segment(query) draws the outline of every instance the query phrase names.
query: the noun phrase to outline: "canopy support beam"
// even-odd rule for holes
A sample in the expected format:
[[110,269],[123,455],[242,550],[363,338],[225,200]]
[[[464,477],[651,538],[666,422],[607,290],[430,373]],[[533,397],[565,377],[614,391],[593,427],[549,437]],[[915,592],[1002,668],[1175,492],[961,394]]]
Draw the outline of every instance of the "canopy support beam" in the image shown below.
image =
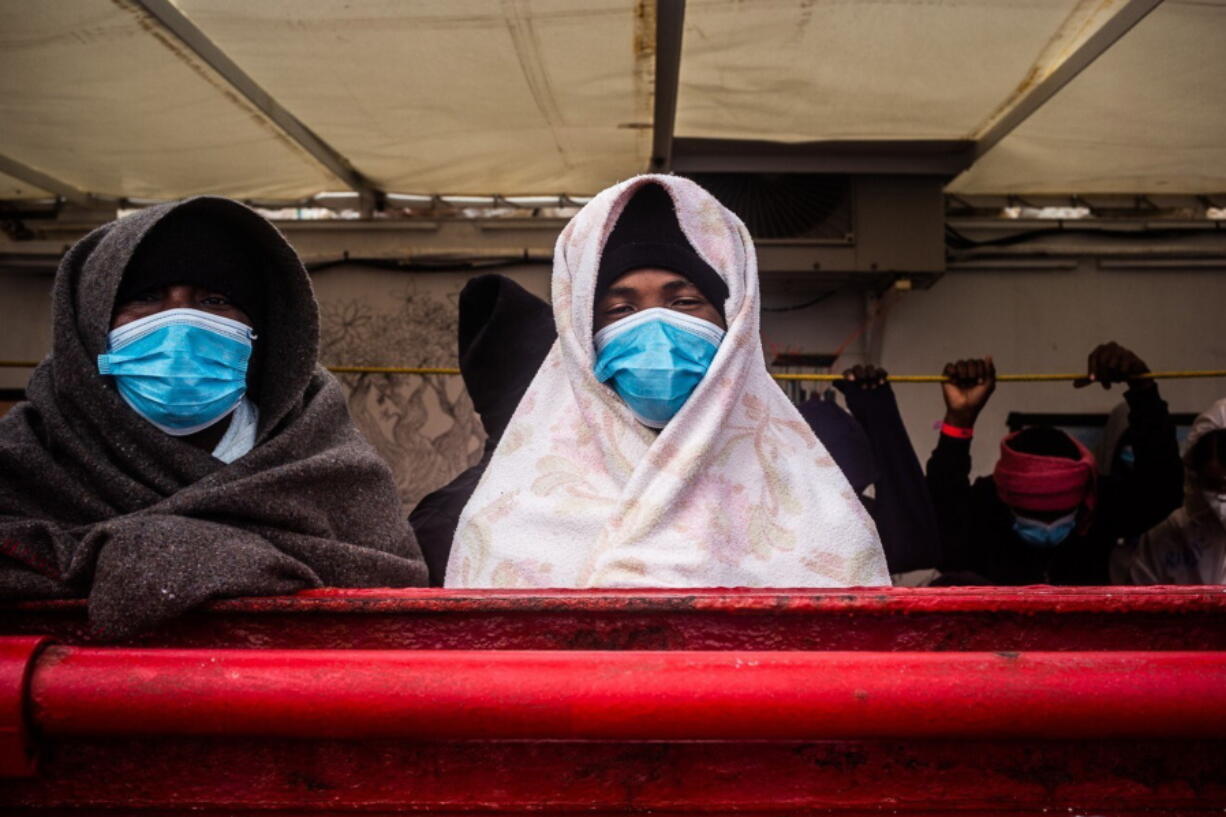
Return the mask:
[[678,94],[685,11],[685,0],[656,0],[656,48],[652,155],[649,169],[654,172],[669,172],[672,168],[672,153]]
[[1001,116],[981,130],[975,137],[975,159],[982,157],[1038,110],[1160,4],[1163,0],[1129,0],[1108,20],[1057,67],[1020,97]]
[[670,169],[679,173],[722,172],[878,174],[954,176],[969,167],[973,159],[973,143],[962,140],[835,140],[793,143],[750,140],[681,137],[673,140]]
[[89,208],[94,206],[98,203],[92,195],[70,184],[49,175],[5,155],[0,154],[0,172],[20,180],[40,189],[45,190],[73,204]]
[[241,94],[264,115],[335,176],[360,195],[364,214],[383,200],[383,192],[351,165],[347,159],[313,132],[283,107],[235,63],[193,23],[168,0],[133,0],[136,4],[185,44],[188,48]]

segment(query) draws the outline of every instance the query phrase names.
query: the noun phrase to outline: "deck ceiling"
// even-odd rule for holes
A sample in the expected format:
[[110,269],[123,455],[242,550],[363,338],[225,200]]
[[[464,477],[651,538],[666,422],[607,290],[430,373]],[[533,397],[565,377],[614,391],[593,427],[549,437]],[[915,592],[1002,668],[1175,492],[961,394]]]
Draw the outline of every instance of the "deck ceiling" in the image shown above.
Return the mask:
[[655,79],[674,44],[657,40],[657,23],[682,7],[671,0],[576,0],[80,0],[36,3],[0,0],[0,199],[97,197],[158,200],[209,192],[258,201],[300,201],[325,191],[443,195],[585,195],[644,169],[677,139],[797,143],[817,157],[872,145],[880,156],[897,148],[899,162],[921,145],[962,145],[969,165],[948,184],[958,194],[1223,194],[1226,189],[1226,88],[1215,58],[1226,38],[1226,0],[694,0],[685,3],[675,104],[656,105],[675,96]]

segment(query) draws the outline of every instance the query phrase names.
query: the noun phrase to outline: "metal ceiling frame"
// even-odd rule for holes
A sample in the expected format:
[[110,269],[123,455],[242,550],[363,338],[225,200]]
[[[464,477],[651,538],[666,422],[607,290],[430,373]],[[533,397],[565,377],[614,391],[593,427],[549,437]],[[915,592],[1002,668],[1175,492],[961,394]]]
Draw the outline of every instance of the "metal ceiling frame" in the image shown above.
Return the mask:
[[972,164],[974,143],[963,140],[839,140],[793,143],[751,140],[678,137],[673,140],[671,169],[680,173],[721,172],[879,174],[954,176]]
[[966,170],[1054,96],[1159,5],[1163,0],[1129,0],[1055,69],[1016,101],[1009,109],[968,140],[819,141],[803,143],[786,143],[758,140],[674,137],[684,18],[684,0],[657,0],[656,94],[651,170],[686,173],[703,172],[782,172],[928,174],[953,177]]
[[87,192],[5,155],[0,154],[0,172],[55,195],[71,203],[85,207],[92,207],[97,203],[97,199]]
[[[690,138],[675,136],[686,5],[685,0],[649,0],[655,4],[655,69],[650,170],[658,172],[775,172],[917,174],[956,176],[1002,141],[1161,4],[1161,0],[1127,0],[1106,22],[1038,83],[1016,98],[1004,112],[984,122],[969,140],[818,141],[803,143],[786,143],[757,140]],[[170,0],[130,0],[175,37],[320,164],[357,193],[363,217],[383,206],[387,194],[257,84]],[[79,206],[94,206],[109,197],[98,197],[8,157],[0,156],[0,171]]]
[[318,136],[279,103],[232,60],[199,28],[168,0],[132,0],[136,4],[176,37],[188,48],[309,154],[340,180],[360,195],[364,215],[383,204],[384,193],[335,149]]
[[672,170],[672,159],[684,26],[685,0],[656,0],[656,47],[652,154],[649,167],[652,172],[668,172]]
[[1150,13],[1161,4],[1162,0],[1128,0],[1117,12],[1055,69],[1023,95],[1001,116],[981,129],[973,137],[975,144],[974,155],[976,160],[988,152],[1038,110]]

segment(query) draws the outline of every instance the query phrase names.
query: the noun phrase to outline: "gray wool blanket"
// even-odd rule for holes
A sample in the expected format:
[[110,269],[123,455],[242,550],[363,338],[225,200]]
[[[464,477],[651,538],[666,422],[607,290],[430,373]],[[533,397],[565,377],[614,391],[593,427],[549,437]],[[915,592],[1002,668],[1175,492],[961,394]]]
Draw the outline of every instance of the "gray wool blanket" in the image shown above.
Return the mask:
[[[102,637],[120,639],[145,630],[211,598],[288,593],[310,587],[425,586],[427,569],[401,510],[390,470],[352,424],[340,385],[317,364],[318,314],[309,280],[294,250],[271,224],[242,204],[214,197],[202,197],[147,209],[92,231],[66,254],[53,285],[53,352],[34,372],[24,401],[0,421],[0,599],[88,597],[91,627]],[[254,348],[250,395],[261,411],[256,448],[229,465],[176,437],[161,432],[132,410],[97,370],[96,359],[105,349],[115,298],[126,264],[144,235],[176,208],[192,208],[229,221],[253,242],[266,285],[267,316]]]

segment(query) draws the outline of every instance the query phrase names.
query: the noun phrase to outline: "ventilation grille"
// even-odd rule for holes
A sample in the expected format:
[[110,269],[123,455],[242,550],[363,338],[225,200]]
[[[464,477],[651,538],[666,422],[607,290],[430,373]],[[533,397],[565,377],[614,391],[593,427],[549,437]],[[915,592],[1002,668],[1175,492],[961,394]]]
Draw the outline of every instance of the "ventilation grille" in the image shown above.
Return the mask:
[[754,239],[796,239],[845,241],[852,233],[850,181],[846,176],[819,174],[763,173],[692,173],[687,175],[706,189],[743,220]]

